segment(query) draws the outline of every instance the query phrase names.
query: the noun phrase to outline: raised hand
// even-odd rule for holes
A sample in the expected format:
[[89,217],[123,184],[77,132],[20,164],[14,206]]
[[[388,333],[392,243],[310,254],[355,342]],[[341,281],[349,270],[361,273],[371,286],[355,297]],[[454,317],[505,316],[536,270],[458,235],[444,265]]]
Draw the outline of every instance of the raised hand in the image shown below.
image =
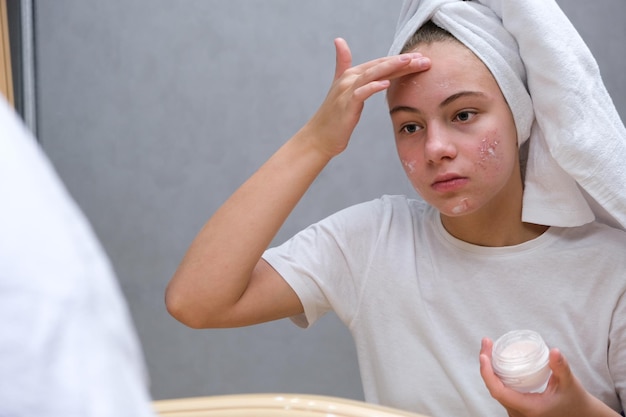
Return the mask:
[[280,275],[260,258],[289,214],[314,180],[333,157],[344,150],[359,119],[366,99],[390,86],[390,80],[414,72],[428,70],[431,61],[418,54],[411,54],[381,58],[353,67],[350,50],[344,39],[336,39],[336,68],[333,83],[325,100],[315,115],[243,184],[233,194],[207,222],[192,243],[168,287],[166,297],[167,310],[181,322],[195,328],[243,326],[293,316],[304,312],[298,296]]
[[345,40],[339,38],[335,40],[336,56],[336,68],[333,82],[324,102],[316,113],[303,128],[307,133],[311,134],[318,139],[319,150],[332,157],[340,153],[347,147],[350,137],[360,118],[366,100],[376,93],[385,90],[390,84],[390,80],[412,73],[424,71],[430,68],[430,60],[418,53],[412,53],[394,56],[379,58],[353,67],[351,52]]

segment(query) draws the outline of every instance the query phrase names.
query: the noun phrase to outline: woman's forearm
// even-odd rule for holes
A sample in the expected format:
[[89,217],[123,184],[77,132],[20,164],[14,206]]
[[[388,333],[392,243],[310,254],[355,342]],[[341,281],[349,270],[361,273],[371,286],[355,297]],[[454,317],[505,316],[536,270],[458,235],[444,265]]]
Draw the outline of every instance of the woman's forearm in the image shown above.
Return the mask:
[[314,180],[331,158],[314,147],[314,135],[303,129],[287,142],[223,204],[208,221],[197,235],[167,288],[166,303],[169,311],[179,320],[193,327],[205,327],[208,319],[215,320],[241,297],[247,286],[252,272],[261,256],[293,209]]

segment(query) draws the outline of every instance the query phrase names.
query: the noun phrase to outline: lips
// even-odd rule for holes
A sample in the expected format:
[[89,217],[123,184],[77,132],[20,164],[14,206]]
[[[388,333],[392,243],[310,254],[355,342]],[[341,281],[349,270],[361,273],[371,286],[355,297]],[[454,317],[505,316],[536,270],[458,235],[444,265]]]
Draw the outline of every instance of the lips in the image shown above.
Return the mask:
[[461,188],[469,182],[469,179],[460,175],[452,173],[437,176],[431,186],[435,191],[442,192],[448,192],[455,191]]

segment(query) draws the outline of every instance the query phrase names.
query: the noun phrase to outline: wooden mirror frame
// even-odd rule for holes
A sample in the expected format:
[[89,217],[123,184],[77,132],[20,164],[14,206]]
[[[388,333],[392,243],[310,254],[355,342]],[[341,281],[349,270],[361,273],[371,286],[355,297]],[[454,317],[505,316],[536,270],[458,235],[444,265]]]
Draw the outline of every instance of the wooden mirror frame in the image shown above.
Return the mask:
[[6,0],[0,0],[0,91],[12,105],[14,105],[13,86],[12,78],[11,61],[7,8]]

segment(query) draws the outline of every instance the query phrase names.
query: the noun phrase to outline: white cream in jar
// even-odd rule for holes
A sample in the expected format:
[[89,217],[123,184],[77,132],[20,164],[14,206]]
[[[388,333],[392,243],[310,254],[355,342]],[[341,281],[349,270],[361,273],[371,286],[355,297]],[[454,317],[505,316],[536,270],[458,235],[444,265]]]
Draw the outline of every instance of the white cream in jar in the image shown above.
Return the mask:
[[540,335],[532,330],[516,330],[507,333],[502,336],[494,343],[492,353],[492,366],[495,372],[505,385],[519,392],[528,393],[544,392],[551,374],[548,363],[549,359],[549,349]]

